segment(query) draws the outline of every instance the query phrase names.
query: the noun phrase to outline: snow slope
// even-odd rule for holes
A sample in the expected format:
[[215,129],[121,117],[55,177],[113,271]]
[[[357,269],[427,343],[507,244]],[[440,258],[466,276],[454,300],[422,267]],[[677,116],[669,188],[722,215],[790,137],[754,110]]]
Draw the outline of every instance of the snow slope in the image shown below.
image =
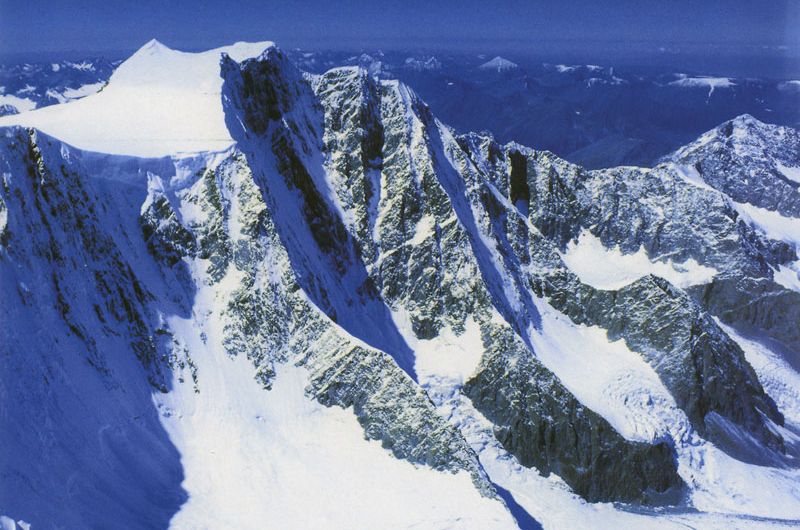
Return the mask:
[[780,161],[776,161],[776,166],[779,170],[787,179],[800,183],[800,167],[783,165]]
[[623,254],[619,248],[606,249],[601,240],[587,230],[582,232],[576,240],[569,243],[562,257],[567,266],[580,277],[582,282],[599,289],[615,290],[625,286],[648,274],[659,276],[682,288],[710,282],[717,273],[716,269],[705,266],[690,258],[685,263],[676,263],[671,260],[663,261],[651,261],[643,247],[633,254]]
[[[692,505],[706,513],[683,509],[662,513],[656,518],[653,513],[619,510],[609,503],[587,503],[571,492],[566,484],[555,474],[544,478],[536,469],[526,468],[504,449],[492,433],[492,425],[459,390],[477,367],[479,360],[475,355],[481,345],[478,325],[470,320],[460,335],[447,328],[434,340],[416,340],[403,313],[395,315],[398,325],[415,351],[420,382],[444,416],[457,426],[478,455],[492,482],[506,490],[521,507],[546,529],[575,528],[679,528],[718,529],[741,528],[791,528],[797,522],[769,519],[774,516],[790,519],[800,517],[800,491],[795,487],[799,474],[794,470],[778,470],[742,463],[730,457],[692,431],[688,421],[650,367],[622,341],[609,341],[604,330],[575,324],[540,299],[537,304],[542,315],[542,331],[530,331],[537,357],[557,373],[562,382],[629,439],[649,440],[668,435],[675,440],[681,476],[693,486]],[[775,386],[789,383],[787,372],[781,372]],[[784,394],[791,404],[791,390],[785,387]],[[757,514],[762,520],[750,518],[749,514]],[[500,314],[493,317],[501,322]]]
[[[800,519],[800,490],[796,486],[800,473],[796,469],[784,470],[749,464],[734,459],[697,434],[651,367],[639,355],[628,348],[624,341],[610,341],[602,328],[577,325],[540,299],[537,303],[542,319],[542,331],[531,330],[530,334],[537,357],[584,403],[611,423],[617,431],[628,439],[650,441],[666,436],[674,441],[680,474],[693,489],[691,503],[702,511]],[[776,371],[778,384],[786,388],[791,380],[789,370]],[[781,398],[789,392],[784,390]],[[759,367],[768,363],[760,362]]]
[[[755,206],[751,204],[732,201],[731,203],[745,222],[769,238],[785,242],[794,246],[796,253],[800,248],[800,219],[792,217],[786,217],[777,212]],[[779,265],[774,271],[774,281],[788,289],[800,292],[800,259],[785,265]]]
[[56,105],[1,118],[0,126],[19,125],[37,128],[81,149],[106,153],[150,157],[160,157],[178,153],[222,150],[233,143],[224,121],[220,92],[222,83],[218,68],[221,54],[226,53],[238,61],[258,55],[273,44],[269,42],[236,44],[200,53],[188,53],[170,49],[153,39],[119,66],[111,77],[107,86],[100,92],[66,104]]
[[[171,336],[170,342],[186,355],[163,391],[155,393],[128,344],[132,339],[122,324],[106,336],[103,325],[89,324],[104,297],[94,292],[96,256],[88,256],[79,230],[61,218],[48,223],[66,232],[51,244],[69,262],[56,267],[27,247],[19,249],[35,263],[26,267],[9,260],[5,239],[0,249],[0,306],[5,321],[14,325],[0,327],[0,448],[0,529],[14,528],[29,520],[34,528],[164,528],[193,529],[232,527],[246,529],[277,528],[514,528],[514,521],[500,500],[481,494],[468,472],[440,470],[395,457],[381,442],[368,439],[353,409],[322,405],[308,392],[308,370],[291,362],[279,367],[275,386],[268,392],[254,376],[257,369],[246,355],[230,356],[223,345],[223,312],[241,278],[235,270],[216,284],[208,278],[205,259],[185,261],[197,288],[183,312],[170,310],[182,305],[182,287],[172,274],[158,269],[140,235],[139,212],[148,210],[155,187],[171,196],[198,181],[197,165],[217,168],[219,155],[163,162],[84,153],[44,137],[44,162],[59,152],[69,170],[98,166],[106,172],[75,175],[69,182],[85,191],[86,203],[68,200],[44,211],[54,214],[77,210],[106,255],[125,257],[115,269],[133,269],[159,303],[160,337]],[[85,330],[104,354],[88,364],[77,321],[71,334],[50,298],[62,295],[69,299],[69,314],[85,323]],[[4,165],[11,171],[0,176],[8,186],[40,182],[21,167]],[[0,233],[8,218],[17,231],[26,227],[15,203],[0,210]],[[20,240],[34,244],[49,231],[37,225]],[[204,210],[179,209],[184,222],[200,221]],[[241,237],[235,206],[230,227]],[[197,379],[190,380],[182,362],[187,361]],[[48,197],[67,197],[54,187]],[[65,276],[54,288],[50,278]]]
[[783,357],[757,341],[745,337],[734,329],[717,320],[720,325],[742,348],[748,361],[752,365],[758,376],[761,383],[779,407],[787,422],[796,428],[800,428],[800,375]]
[[[275,386],[267,393],[253,377],[253,364],[243,356],[229,357],[222,346],[222,324],[215,310],[229,294],[205,287],[196,295],[193,313],[207,318],[173,318],[169,324],[192,353],[202,388],[199,393],[176,382],[172,393],[155,398],[166,430],[181,453],[188,501],[172,519],[170,528],[192,530],[230,527],[247,529],[268,528],[293,529],[315,528],[370,529],[430,528],[447,529],[515,528],[512,518],[500,501],[480,496],[466,471],[453,474],[395,458],[377,441],[367,440],[352,410],[323,406],[304,394],[309,380],[305,369],[288,363],[279,367]],[[233,277],[221,283],[235,285]]]
[[800,219],[798,218],[784,216],[777,212],[763,208],[758,207],[751,204],[731,201],[732,205],[747,223],[771,239],[782,241],[792,244],[797,248],[800,248]]

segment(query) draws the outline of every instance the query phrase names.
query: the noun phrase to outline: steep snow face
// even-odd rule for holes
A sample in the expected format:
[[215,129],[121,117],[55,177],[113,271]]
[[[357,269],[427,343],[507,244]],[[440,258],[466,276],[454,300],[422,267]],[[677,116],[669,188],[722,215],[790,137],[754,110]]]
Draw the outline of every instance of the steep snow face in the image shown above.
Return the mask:
[[[0,130],[0,304],[3,325],[0,329],[0,473],[0,513],[30,522],[33,528],[163,527],[186,498],[179,453],[160,424],[151,396],[160,379],[146,299],[153,296],[172,301],[161,304],[164,311],[173,313],[180,304],[181,290],[156,271],[141,238],[136,215],[146,190],[120,179],[113,182],[85,172],[83,154],[39,133],[16,128]],[[104,160],[107,175],[115,174],[114,161]]]
[[268,524],[277,528],[435,528],[448,529],[516,528],[513,521],[499,501],[479,496],[465,471],[453,475],[394,458],[376,441],[365,440],[355,416],[348,410],[324,407],[304,396],[306,378],[304,369],[287,366],[279,370],[275,386],[267,396],[251,377],[252,368],[245,359],[231,359],[220,355],[216,361],[200,361],[199,369],[221,369],[210,377],[199,399],[183,401],[177,394],[162,405],[183,411],[180,416],[169,416],[163,421],[181,451],[187,477],[184,483],[190,498],[172,520],[171,529],[219,528],[232,525],[237,528],[256,529]]
[[717,273],[716,269],[702,265],[692,258],[682,263],[676,263],[671,260],[661,261],[652,261],[643,247],[633,254],[625,254],[618,248],[608,249],[603,245],[602,241],[587,230],[582,232],[577,239],[570,242],[562,256],[567,266],[580,277],[583,282],[598,289],[615,290],[631,283],[648,274],[659,276],[682,288],[709,283]]
[[[271,520],[277,527],[404,528],[430,524],[443,528],[514,528],[513,519],[490,489],[465,441],[436,414],[425,394],[382,352],[371,350],[319,314],[294,285],[288,259],[270,228],[261,193],[236,152],[158,164],[148,160],[83,153],[43,135],[13,128],[4,135],[0,197],[0,281],[3,321],[16,323],[0,329],[0,393],[24,397],[0,409],[0,471],[15,478],[0,480],[1,522],[30,521],[36,529],[57,521],[72,527],[212,528],[226,523],[253,530]],[[288,293],[295,296],[290,310],[279,299]],[[233,335],[246,328],[245,343]],[[274,339],[291,336],[291,347]]]
[[173,50],[154,40],[144,46],[118,67],[103,90],[96,94],[62,105],[56,105],[1,118],[0,125],[20,125],[37,128],[81,149],[106,153],[151,157],[158,157],[181,153],[222,150],[234,143],[225,124],[220,92],[222,81],[219,74],[219,62],[223,52],[238,61],[258,55],[274,44],[269,42],[255,43],[241,43],[200,53],[189,53]]

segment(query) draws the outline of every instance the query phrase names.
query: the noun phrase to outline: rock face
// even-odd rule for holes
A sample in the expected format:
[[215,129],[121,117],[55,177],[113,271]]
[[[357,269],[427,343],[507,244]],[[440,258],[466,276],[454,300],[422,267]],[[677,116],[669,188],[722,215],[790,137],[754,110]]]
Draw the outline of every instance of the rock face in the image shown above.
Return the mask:
[[2,104],[4,105],[0,105],[0,116],[16,114],[20,113],[19,112],[19,111],[15,106],[8,104]]
[[[181,384],[202,395],[206,377],[196,362],[217,340],[227,358],[246,358],[268,401],[285,365],[301,366],[307,374],[306,396],[326,406],[352,409],[367,439],[378,441],[397,458],[448,473],[466,472],[480,495],[501,502],[477,444],[467,441],[464,425],[449,420],[432,385],[444,377],[425,364],[424,349],[447,336],[466,337],[471,325],[480,330],[480,340],[468,345],[478,359],[446,390],[465,399],[489,422],[495,439],[521,466],[557,476],[585,500],[655,505],[690,504],[698,482],[688,480],[704,463],[681,458],[706,439],[742,462],[791,467],[794,449],[785,439],[789,427],[738,344],[716,320],[757,331],[792,348],[797,346],[798,293],[774,281],[776,268],[798,259],[791,243],[771,240],[741,218],[732,204],[741,190],[739,173],[723,174],[728,159],[709,143],[682,151],[709,186],[689,182],[676,161],[654,169],[624,168],[588,172],[547,153],[473,134],[457,138],[410,89],[397,82],[376,80],[361,68],[337,68],[317,77],[301,73],[278,48],[270,47],[259,57],[238,62],[222,56],[223,104],[234,147],[223,152],[166,160],[126,159],[83,153],[31,129],[5,128],[0,155],[5,166],[0,193],[0,261],[5,315],[53,323],[28,341],[31,329],[3,329],[3,382],[27,367],[25,354],[47,360],[47,350],[59,344],[69,351],[53,361],[90,365],[98,386],[138,395],[138,434],[161,451],[166,464],[137,495],[162,518],[184,500],[179,461],[148,400],[149,391],[170,395]],[[650,372],[686,428],[663,425],[642,436],[622,431],[611,409],[588,404],[612,403],[604,396],[586,396],[548,345],[545,319],[554,315],[580,338],[586,329],[598,330]],[[697,263],[715,270],[712,281],[682,287],[646,272],[619,288],[594,287],[567,265],[566,254],[579,236],[587,231],[622,256],[644,251],[650,264]],[[758,181],[765,194],[782,195],[791,184],[776,173],[779,164],[792,165],[797,132],[777,129],[789,147],[743,156],[734,171],[754,171],[749,160],[772,161]],[[36,418],[0,438],[23,461],[46,441],[34,439]],[[790,199],[762,200],[759,206],[794,216]],[[69,469],[55,465],[66,456],[45,450],[58,478],[68,480]],[[15,508],[33,510],[39,503],[34,480],[27,502],[15,501]],[[63,380],[58,388],[73,399],[83,399],[80,389]],[[61,372],[45,363],[40,369],[44,387]],[[770,139],[770,128],[743,117],[740,121]],[[119,402],[108,400],[101,415],[119,417]],[[118,480],[106,470],[97,469],[97,481]],[[75,422],[56,411],[48,421]],[[753,135],[746,131],[726,135],[743,141]],[[90,517],[74,525],[110,523]],[[141,465],[132,457],[120,471]]]
[[[727,323],[740,326],[757,334],[763,334],[781,344],[792,355],[795,366],[800,359],[798,325],[798,292],[775,283],[775,270],[797,261],[797,227],[792,225],[800,215],[800,136],[795,129],[765,124],[748,115],[743,115],[704,134],[699,139],[665,158],[666,167],[676,169],[682,175],[689,175],[696,182],[718,191],[736,212],[732,217],[737,221],[745,241],[742,250],[749,258],[726,266],[722,263],[716,266],[725,272],[708,285],[693,290],[694,296],[713,313]],[[775,241],[750,234],[749,227]],[[759,219],[752,219],[752,213],[761,214]]]
[[[712,281],[723,282],[726,274],[768,279],[770,270],[764,262],[778,263],[793,251],[782,244],[765,241],[741,223],[724,198],[684,182],[666,170],[622,169],[587,172],[545,153],[539,153],[512,144],[503,148],[492,143],[491,139],[469,136],[460,141],[478,167],[483,167],[500,191],[509,198],[528,195],[528,201],[514,210],[523,214],[529,211],[529,220],[555,248],[563,248],[583,230],[589,230],[609,246],[619,245],[623,251],[634,252],[642,246],[653,259],[699,260],[725,272]],[[719,414],[745,430],[740,441],[746,446],[751,435],[783,454],[783,440],[772,433],[771,422],[782,423],[782,416],[765,392],[740,350],[697,305],[697,301],[661,278],[647,277],[615,291],[601,291],[578,281],[543,240],[531,249],[530,236],[507,227],[510,251],[523,255],[518,259],[540,265],[530,275],[529,283],[537,295],[547,297],[551,304],[576,322],[604,327],[612,338],[622,338],[653,366],[697,430],[740,456],[760,453],[731,440],[730,432],[718,432],[710,425]],[[714,287],[700,286],[689,290],[694,293]],[[520,174],[526,177],[526,186],[519,184]],[[729,399],[734,390],[741,399]],[[796,293],[784,292],[784,296],[793,297]]]
[[[278,154],[277,169],[288,189],[278,191],[274,181],[262,187],[266,193],[296,193],[306,205],[300,218],[284,225],[275,224],[287,246],[301,246],[291,240],[304,224],[310,236],[304,250],[315,257],[288,255],[293,269],[305,268],[319,290],[317,304],[336,322],[369,343],[391,353],[400,367],[406,366],[403,345],[394,346],[390,319],[375,324],[389,329],[376,336],[347,319],[352,306],[360,304],[359,313],[379,316],[386,309],[370,309],[383,301],[410,313],[415,334],[421,338],[435,337],[447,320],[461,327],[469,314],[489,314],[491,296],[478,281],[468,290],[447,289],[464,263],[475,280],[481,278],[481,264],[471,257],[470,247],[477,243],[462,226],[450,200],[469,201],[466,190],[453,189],[457,183],[439,178],[435,152],[444,142],[437,124],[424,106],[405,87],[389,84],[381,87],[357,69],[334,71],[314,81],[314,88],[322,95],[323,109],[293,98],[313,99],[310,83],[299,81],[299,90],[284,86],[285,78],[276,78],[274,72],[292,67],[279,55],[236,64],[226,63],[226,86],[234,94],[248,94],[247,84],[272,86],[276,94],[268,93],[263,101],[246,102],[232,95],[227,112],[243,124],[238,143],[244,150],[250,166],[259,171],[259,154],[264,151]],[[318,394],[325,404],[354,405],[369,433],[386,431],[376,425],[372,412],[390,402],[358,389],[327,381]],[[334,175],[334,204],[314,186],[312,176],[319,161],[306,154],[308,147],[326,139],[322,126],[331,121],[338,135],[329,134],[325,148],[329,158],[325,163]],[[650,455],[658,482],[643,489],[661,492],[680,485],[670,451],[659,445]],[[573,427],[587,441],[593,429],[606,432],[619,451],[648,452],[620,437],[601,417],[587,413],[587,419]],[[589,491],[586,477],[565,477],[594,499],[638,501],[651,499],[639,489]],[[411,162],[394,149],[408,150],[408,140],[390,138],[387,131],[408,132],[391,124],[416,119],[423,134],[436,134],[436,141],[412,140]],[[562,392],[573,407],[580,406],[545,368],[532,359],[522,373]],[[347,368],[338,368],[354,381],[383,379],[357,377],[364,363],[372,373],[377,361],[347,361]],[[354,285],[359,298],[337,307],[336,299],[354,293],[335,293],[333,289],[346,284]],[[411,251],[409,256],[387,264],[380,261],[383,255]],[[441,466],[437,452],[426,448],[427,457],[421,461]],[[408,275],[397,276],[402,263],[414,264]],[[562,460],[575,468],[582,465],[565,452]],[[401,448],[396,453],[410,458],[419,449]],[[341,209],[352,224],[347,228],[335,210]],[[438,237],[436,227],[449,225],[451,232]],[[621,465],[630,476],[642,470]],[[363,357],[366,352],[355,347],[350,354]],[[389,149],[375,150],[382,137]],[[333,281],[323,278],[333,270],[337,276]],[[426,246],[423,240],[431,238],[436,245]],[[383,182],[389,170],[393,182]],[[399,193],[400,208],[392,208]],[[388,209],[396,210],[400,217],[390,216]],[[276,63],[277,68],[265,67],[264,62]],[[451,261],[438,254],[461,258]],[[374,173],[383,169],[380,182]],[[376,124],[379,111],[383,127]],[[423,248],[410,249],[415,242]],[[380,195],[377,205],[371,198]],[[273,212],[282,207],[276,202]],[[390,437],[385,442],[394,447]]]
[[485,354],[479,372],[464,386],[464,392],[495,425],[495,436],[510,453],[514,454],[522,465],[536,468],[545,474],[554,473],[565,480],[576,492],[589,500],[617,500],[641,502],[646,504],[673,503],[680,501],[682,481],[674,472],[674,451],[670,443],[663,441],[653,444],[628,442],[598,415],[582,405],[559,382],[553,374],[528,354],[528,350],[510,330],[497,327],[487,327],[484,336]]

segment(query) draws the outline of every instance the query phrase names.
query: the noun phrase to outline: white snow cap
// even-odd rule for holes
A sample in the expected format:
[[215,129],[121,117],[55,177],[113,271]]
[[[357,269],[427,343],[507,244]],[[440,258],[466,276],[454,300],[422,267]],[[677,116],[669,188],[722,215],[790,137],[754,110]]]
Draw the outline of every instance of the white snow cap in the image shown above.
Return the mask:
[[716,89],[730,88],[736,86],[736,83],[730,78],[701,76],[691,77],[685,74],[677,74],[678,79],[669,83],[669,85],[690,88],[707,88],[708,92],[707,96],[709,99]]
[[502,72],[512,70],[518,68],[517,64],[500,56],[497,56],[479,66],[480,69],[487,70],[495,70],[498,72]]
[[220,58],[223,52],[238,61],[257,56],[273,46],[273,42],[239,43],[199,53],[183,52],[171,49],[154,39],[147,43],[116,69],[106,87],[98,93],[75,101],[0,118],[0,126],[19,125],[36,128],[81,149],[106,153],[148,157],[158,157],[184,153],[222,150],[234,143],[225,124],[221,98]]

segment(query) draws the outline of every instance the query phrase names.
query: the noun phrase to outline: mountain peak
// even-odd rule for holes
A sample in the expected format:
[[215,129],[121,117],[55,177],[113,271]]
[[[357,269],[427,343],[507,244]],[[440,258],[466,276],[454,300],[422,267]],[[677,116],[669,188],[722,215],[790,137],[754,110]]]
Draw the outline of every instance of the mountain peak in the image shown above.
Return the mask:
[[744,113],[726,121],[702,134],[694,141],[680,148],[673,155],[669,155],[664,159],[684,158],[690,154],[711,149],[721,149],[732,150],[739,156],[743,155],[748,148],[744,147],[749,145],[751,150],[754,146],[760,146],[763,151],[768,143],[774,147],[779,145],[788,137],[786,128],[776,125],[765,123],[748,113]]
[[479,66],[479,69],[486,70],[495,70],[498,72],[502,72],[512,70],[519,68],[517,64],[511,61],[500,56],[497,56]]
[[233,141],[225,124],[221,101],[220,59],[223,53],[238,62],[261,55],[276,46],[271,42],[246,43],[242,42],[202,52],[185,52],[172,49],[153,38],[117,67],[103,91],[64,105],[54,105],[23,114],[0,117],[0,125],[15,124],[37,128],[81,149],[106,153],[150,157],[159,157],[188,152],[215,151],[227,148]]
[[151,51],[172,50],[167,46],[165,45],[157,39],[153,38],[140,48],[139,51]]
[[800,132],[791,128],[762,122],[750,114],[742,114],[706,132],[693,142],[681,148],[663,160],[677,163],[694,175],[694,183],[699,181],[727,195],[739,203],[746,203],[788,217],[800,217],[800,141]]
[[405,67],[416,71],[433,70],[440,70],[442,67],[442,63],[435,56],[431,55],[430,56],[416,57],[407,57],[404,62]]
[[729,143],[731,147],[746,145],[778,146],[786,139],[787,133],[786,128],[778,125],[766,123],[750,114],[745,113],[728,120],[705,134],[700,138],[704,138],[713,133],[719,140]]
[[718,128],[722,128],[730,124],[736,127],[740,127],[748,129],[771,127],[770,125],[760,120],[748,113],[744,113],[719,126]]

